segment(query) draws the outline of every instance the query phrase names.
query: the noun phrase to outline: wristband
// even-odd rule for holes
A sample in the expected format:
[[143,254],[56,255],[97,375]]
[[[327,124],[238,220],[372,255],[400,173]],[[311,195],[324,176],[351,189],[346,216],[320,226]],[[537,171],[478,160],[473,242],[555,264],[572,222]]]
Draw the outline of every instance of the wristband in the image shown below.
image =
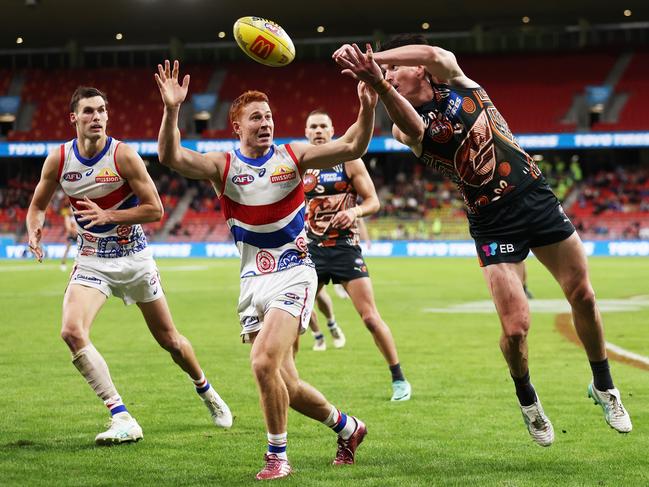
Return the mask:
[[378,83],[372,85],[373,88],[379,96],[381,96],[387,93],[392,87],[392,85],[384,79],[380,79],[382,80]]

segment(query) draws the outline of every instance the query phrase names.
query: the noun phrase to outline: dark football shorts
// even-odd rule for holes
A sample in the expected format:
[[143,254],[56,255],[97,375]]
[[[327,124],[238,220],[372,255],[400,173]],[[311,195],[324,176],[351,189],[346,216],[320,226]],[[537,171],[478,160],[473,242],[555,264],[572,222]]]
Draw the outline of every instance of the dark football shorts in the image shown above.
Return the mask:
[[514,263],[522,261],[527,257],[530,249],[556,243],[566,239],[575,232],[575,228],[564,212],[561,204],[545,181],[541,180],[527,188],[520,194],[515,196],[510,200],[491,208],[482,209],[479,214],[468,216],[470,233],[474,240],[481,266],[502,263]]
[[308,249],[315,266],[318,278],[318,283],[325,285],[331,281],[335,284],[345,282],[364,277],[369,277],[369,273],[360,248],[359,246],[341,245],[326,247],[318,246],[314,244],[309,244]]
[[71,236],[73,235],[69,235],[67,238],[67,241],[72,244],[77,242],[77,235]]

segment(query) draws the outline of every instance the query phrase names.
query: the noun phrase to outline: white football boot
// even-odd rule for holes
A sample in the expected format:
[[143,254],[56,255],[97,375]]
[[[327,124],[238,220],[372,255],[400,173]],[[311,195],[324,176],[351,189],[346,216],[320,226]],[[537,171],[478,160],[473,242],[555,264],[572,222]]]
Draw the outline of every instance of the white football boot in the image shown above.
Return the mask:
[[312,346],[313,351],[326,351],[326,343],[324,339],[316,340],[315,338],[313,348]]
[[541,446],[546,447],[550,446],[554,440],[554,432],[552,424],[545,414],[539,399],[537,398],[536,402],[529,406],[520,406],[523,418],[530,435],[535,442]]
[[202,400],[209,411],[213,422],[217,427],[224,428],[230,428],[233,423],[233,417],[229,408],[212,386],[204,393],[200,394]]
[[101,445],[108,445],[119,444],[127,442],[137,442],[143,438],[143,433],[141,428],[135,419],[127,413],[122,412],[111,417],[108,430],[97,435],[95,439],[96,444]]
[[334,347],[338,349],[344,347],[346,343],[346,339],[344,334],[339,325],[333,328],[328,328],[331,334]]
[[594,403],[600,405],[603,409],[606,422],[614,429],[621,433],[629,433],[632,429],[632,423],[629,415],[622,404],[620,397],[620,391],[616,388],[610,389],[606,391],[601,391],[595,388],[592,382],[588,387],[588,396],[593,399]]

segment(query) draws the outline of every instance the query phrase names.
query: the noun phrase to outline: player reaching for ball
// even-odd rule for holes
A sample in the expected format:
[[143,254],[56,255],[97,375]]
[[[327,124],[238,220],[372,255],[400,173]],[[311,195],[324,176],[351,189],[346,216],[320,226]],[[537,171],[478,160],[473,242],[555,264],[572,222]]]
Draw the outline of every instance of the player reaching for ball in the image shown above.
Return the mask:
[[46,159],[27,214],[27,225],[30,249],[40,262],[43,257],[41,241],[46,209],[57,187],[61,187],[70,200],[74,216],[79,249],[64,298],[61,335],[72,353],[72,362],[109,410],[112,418],[108,430],[96,436],[97,444],[116,444],[139,440],[143,436],[141,427],[128,411],[113,382],[106,362],[90,340],[90,330],[98,312],[111,294],[121,298],[125,304],[137,303],[152,334],[161,346],[170,353],[174,361],[189,375],[217,426],[231,427],[232,416],[227,406],[208,382],[195,356],[191,343],[175,328],[161,284],[157,268],[140,223],[160,221],[163,209],[159,196],[141,158],[132,148],[106,135],[108,104],[106,95],[96,88],[79,87],[72,96],[70,106],[70,120],[76,128],[77,137],[51,152]]
[[588,387],[588,394],[603,408],[607,423],[622,434],[631,431],[632,423],[611,377],[606,352],[602,322],[588,274],[587,260],[580,238],[531,157],[518,145],[506,123],[483,88],[464,74],[452,53],[438,47],[429,46],[422,36],[402,35],[385,45],[381,51],[373,54],[369,45],[365,54],[355,45],[344,45],[332,55],[346,73],[373,86],[378,93],[393,122],[393,136],[409,147],[422,162],[437,169],[456,183],[466,204],[471,235],[474,239],[481,267],[501,322],[502,331],[500,346],[512,376],[525,423],[533,440],[543,446],[549,446],[554,440],[553,428],[530,381],[527,338],[530,321],[529,307],[521,279],[524,261],[531,249],[557,280],[571,306],[575,328],[585,348],[593,374],[593,381]]
[[297,338],[307,327],[317,289],[317,275],[308,253],[304,219],[305,205],[302,176],[307,169],[327,168],[344,161],[360,158],[368,147],[374,124],[374,111],[377,101],[376,93],[363,82],[358,83],[360,106],[357,120],[342,137],[328,144],[318,145],[299,143],[277,145],[273,144],[274,122],[267,95],[258,91],[246,91],[233,102],[229,111],[230,123],[240,142],[240,148],[229,152],[211,152],[203,154],[181,147],[177,124],[180,106],[188,94],[189,74],[179,83],[179,62],[175,61],[172,68],[167,60],[155,76],[165,106],[158,141],[160,162],[189,178],[210,180],[220,200],[225,217],[241,256],[239,312],[242,341],[251,343],[251,366],[258,388],[267,429],[268,447],[265,457],[266,466],[255,476],[259,480],[286,477],[291,471],[286,452],[288,407],[327,425],[338,434],[338,449],[333,464],[353,464],[356,450],[366,434],[365,424],[355,417],[346,415],[330,404],[320,392],[299,378],[292,351]]

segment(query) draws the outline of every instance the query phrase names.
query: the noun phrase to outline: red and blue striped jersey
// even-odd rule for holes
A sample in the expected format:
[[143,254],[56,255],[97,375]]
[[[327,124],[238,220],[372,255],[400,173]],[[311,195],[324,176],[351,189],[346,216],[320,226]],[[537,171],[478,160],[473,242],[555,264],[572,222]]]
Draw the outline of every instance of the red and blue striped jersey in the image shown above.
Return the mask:
[[305,203],[303,185],[297,160],[290,145],[273,146],[264,156],[254,159],[246,157],[238,150],[227,153],[222,187],[220,195],[224,216],[241,256],[241,278],[281,271],[300,265],[313,265],[308,255],[305,228]]
[[[104,149],[88,160],[79,153],[76,138],[60,146],[60,160],[58,172],[58,180],[63,190],[70,200],[72,208],[76,210],[86,209],[77,203],[86,196],[104,209],[127,209],[137,206],[139,201],[126,180],[120,173],[116,157],[120,142],[108,136]],[[136,253],[147,247],[147,240],[140,224],[126,225],[110,224],[91,226],[79,221],[79,217],[75,216],[78,235],[79,255],[106,258],[122,257]]]

